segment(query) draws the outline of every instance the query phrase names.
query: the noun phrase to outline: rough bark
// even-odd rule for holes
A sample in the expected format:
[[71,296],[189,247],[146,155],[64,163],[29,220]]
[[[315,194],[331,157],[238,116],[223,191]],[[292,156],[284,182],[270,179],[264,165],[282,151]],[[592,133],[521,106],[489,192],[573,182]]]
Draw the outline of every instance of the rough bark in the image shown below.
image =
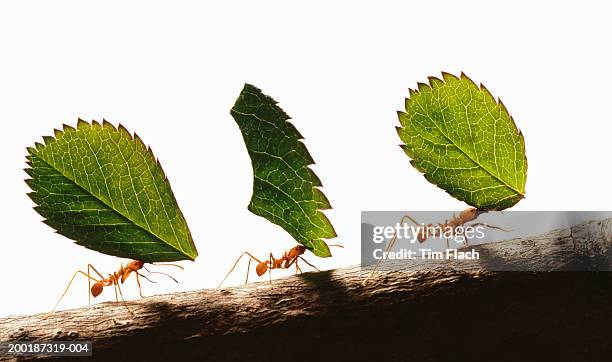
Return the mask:
[[[338,358],[342,360],[363,360],[367,358],[416,361],[472,359],[503,360],[519,359],[606,360],[612,351],[612,273],[592,270],[611,270],[612,236],[612,219],[589,223],[531,238],[477,246],[481,254],[480,262],[456,264],[453,269],[414,265],[394,265],[395,270],[375,274],[364,286],[364,280],[370,272],[366,268],[356,267],[312,273],[234,288],[213,289],[151,297],[128,303],[135,316],[130,315],[122,304],[108,303],[46,315],[17,316],[0,319],[0,343],[21,340],[92,340],[97,360],[160,359],[173,360],[197,358],[201,360],[310,360]],[[530,270],[550,269],[555,272],[490,272],[509,269],[526,256]],[[578,267],[588,272],[567,272]]]

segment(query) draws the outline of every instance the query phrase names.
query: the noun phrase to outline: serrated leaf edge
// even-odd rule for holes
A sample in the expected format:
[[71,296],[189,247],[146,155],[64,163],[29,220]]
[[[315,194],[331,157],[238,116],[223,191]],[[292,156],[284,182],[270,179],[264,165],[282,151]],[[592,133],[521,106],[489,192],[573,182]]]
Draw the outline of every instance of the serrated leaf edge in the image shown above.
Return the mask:
[[[478,85],[462,71],[459,78],[449,72],[441,71],[442,79],[432,76],[428,76],[428,84],[420,82],[417,83],[417,89],[408,88],[409,97],[405,99],[405,110],[407,110],[411,98],[425,90],[433,90],[433,83],[438,81],[444,83],[451,79],[458,80],[463,79],[468,81],[482,91],[494,101],[510,119],[519,138],[524,157],[525,169],[525,183],[526,183],[528,164],[526,154],[524,136],[522,132],[517,126],[513,118],[500,98],[495,99],[491,92],[481,83]],[[497,177],[484,167],[474,160],[451,140],[449,139],[457,148],[481,168],[513,191],[517,193],[517,195],[511,195],[495,203],[499,204],[511,197],[517,196],[521,199],[525,198],[525,190],[520,191]],[[415,165],[413,154],[409,145],[403,143],[398,146],[411,158],[410,164],[416,169],[423,174],[426,180],[437,187],[441,188],[428,177],[429,175]],[[396,132],[399,134],[404,127],[401,122],[401,117],[407,113],[403,111],[397,111],[398,118],[400,122],[400,126],[396,126]],[[461,201],[465,201],[448,191],[443,189],[447,193],[453,197]]]
[[[36,141],[34,147],[25,147],[29,154],[26,157],[28,167],[23,170],[27,173],[31,168],[31,164],[30,159],[34,152],[38,151],[52,142],[56,142],[58,137],[67,132],[71,132],[83,127],[109,127],[115,131],[124,132],[132,141],[136,142],[144,149],[146,154],[154,161],[159,169],[164,179],[169,185],[169,180],[158,158],[156,158],[151,147],[146,145],[136,133],[132,135],[120,122],[117,127],[105,119],[100,123],[94,120],[90,123],[78,118],[76,128],[66,124],[62,124],[62,130],[54,129],[54,137],[48,136],[43,136],[44,145]],[[66,175],[61,174],[85,192],[89,194],[126,219],[146,232],[154,236],[158,239],[164,241],[161,237],[137,224],[127,216],[123,214],[110,205],[98,198]],[[178,245],[178,249],[174,246],[166,243],[169,247],[173,248],[184,255],[188,257],[193,261],[197,258],[198,253],[192,238],[190,230],[188,228],[189,237],[195,254],[192,255],[181,248],[180,242]],[[171,187],[169,187],[170,195],[177,206],[178,204]],[[54,166],[49,164],[40,156],[36,155],[45,163],[60,173]],[[185,220],[185,218],[179,207],[177,210]],[[23,180],[27,183],[31,178]],[[45,225],[47,220],[43,218]]]
[[[328,222],[332,229],[334,235],[332,238],[326,239],[321,238],[317,240],[323,241],[327,249],[325,254],[325,250],[315,253],[316,249],[314,242],[318,239],[312,240],[308,241],[313,245],[313,253],[320,257],[331,257],[332,255],[325,240],[329,240],[338,236],[335,228],[323,210],[329,210],[333,208],[327,197],[321,189],[323,187],[322,182],[310,166],[315,165],[316,164],[304,142],[306,140],[292,122],[289,121],[293,119],[286,113],[282,107],[278,106],[278,102],[272,97],[265,93],[259,88],[246,82],[239,95],[240,96],[244,90],[248,87],[265,97],[269,98],[272,104],[276,105],[281,110],[284,117],[284,121],[296,132],[298,142],[302,145],[308,159],[308,163],[306,165],[309,174],[315,177],[313,184],[313,189],[318,191],[323,198],[325,202],[330,207],[322,208],[318,208],[315,210],[319,211]],[[232,106],[231,112],[236,112]]]

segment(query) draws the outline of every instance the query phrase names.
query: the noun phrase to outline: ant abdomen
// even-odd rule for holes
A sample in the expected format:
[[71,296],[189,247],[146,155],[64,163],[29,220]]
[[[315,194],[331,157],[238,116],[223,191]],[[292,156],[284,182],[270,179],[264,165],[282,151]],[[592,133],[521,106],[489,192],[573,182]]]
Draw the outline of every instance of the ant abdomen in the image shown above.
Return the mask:
[[256,268],[256,272],[259,277],[260,277],[267,272],[268,268],[268,266],[264,263],[259,263]]
[[91,293],[93,297],[96,297],[102,293],[104,287],[102,283],[98,282],[96,283],[94,283],[91,288]]

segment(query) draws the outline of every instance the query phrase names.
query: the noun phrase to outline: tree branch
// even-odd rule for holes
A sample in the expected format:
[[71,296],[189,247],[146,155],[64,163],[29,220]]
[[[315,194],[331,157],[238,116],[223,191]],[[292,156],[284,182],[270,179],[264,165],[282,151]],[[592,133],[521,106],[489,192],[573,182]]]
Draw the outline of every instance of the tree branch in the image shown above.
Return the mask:
[[[337,358],[359,360],[367,358],[427,361],[461,357],[496,360],[503,360],[520,357],[527,359],[585,360],[602,358],[611,354],[612,280],[610,272],[566,272],[578,266],[584,270],[612,270],[612,219],[584,224],[531,238],[474,246],[481,254],[481,260],[459,266],[453,270],[424,270],[428,267],[393,265],[401,269],[376,274],[363,286],[369,270],[357,267],[312,273],[234,288],[214,289],[150,297],[127,303],[136,316],[131,316],[121,303],[104,303],[85,308],[63,311],[48,315],[16,316],[0,319],[0,343],[15,341],[92,340],[95,359],[106,360],[140,359],[263,360],[275,359],[308,360]],[[527,271],[544,267],[559,272],[491,272],[485,270],[510,268],[528,264]]]

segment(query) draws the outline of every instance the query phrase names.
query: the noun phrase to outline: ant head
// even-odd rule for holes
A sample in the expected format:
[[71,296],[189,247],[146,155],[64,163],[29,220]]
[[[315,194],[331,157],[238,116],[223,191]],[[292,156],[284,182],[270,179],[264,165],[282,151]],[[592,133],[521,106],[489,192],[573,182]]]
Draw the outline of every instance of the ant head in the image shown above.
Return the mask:
[[142,267],[143,269],[144,262],[140,260],[133,260],[128,264],[127,268],[133,270],[140,270]]
[[487,212],[485,211],[479,210],[476,208],[470,208],[466,210],[465,210],[460,213],[460,217],[464,222],[468,222],[474,220],[481,214]]
[[289,255],[294,255],[296,256],[304,254],[307,249],[306,248],[306,247],[300,244],[301,245],[297,245],[289,250]]
[[256,270],[257,275],[260,277],[267,272],[268,268],[267,264],[264,262],[262,262],[257,265]]
[[94,298],[101,294],[104,286],[102,282],[97,282],[91,286],[91,293]]

